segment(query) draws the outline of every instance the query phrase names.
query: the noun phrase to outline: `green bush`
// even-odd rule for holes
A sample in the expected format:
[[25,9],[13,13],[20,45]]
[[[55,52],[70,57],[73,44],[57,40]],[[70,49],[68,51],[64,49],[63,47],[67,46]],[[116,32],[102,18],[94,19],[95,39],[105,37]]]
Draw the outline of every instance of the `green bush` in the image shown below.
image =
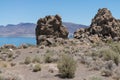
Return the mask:
[[52,54],[48,53],[46,53],[44,57],[45,63],[51,63],[53,61],[52,56]]
[[117,66],[119,64],[120,60],[120,55],[112,50],[110,49],[105,49],[100,51],[104,59],[105,60],[110,61],[108,60],[113,60],[113,61]]
[[26,64],[30,64],[31,62],[31,57],[26,57],[24,63]]
[[35,64],[35,66],[33,68],[33,72],[36,72],[41,71],[41,68],[40,64]]
[[38,62],[36,63],[40,63],[40,58],[37,56],[35,56],[32,61],[33,63]]
[[73,78],[75,74],[76,68],[76,63],[73,58],[74,57],[72,57],[68,55],[63,55],[62,57],[58,62],[57,66],[59,70],[59,72],[62,78]]
[[111,43],[110,46],[111,47],[114,52],[115,50],[115,52],[120,54],[120,43]]

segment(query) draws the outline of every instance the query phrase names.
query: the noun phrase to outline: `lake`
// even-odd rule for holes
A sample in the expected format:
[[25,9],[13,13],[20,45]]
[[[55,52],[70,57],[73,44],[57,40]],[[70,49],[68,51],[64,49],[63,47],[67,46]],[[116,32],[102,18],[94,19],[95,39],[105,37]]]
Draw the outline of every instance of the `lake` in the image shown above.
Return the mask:
[[35,37],[0,37],[0,46],[7,44],[12,44],[16,46],[18,46],[22,44],[31,44],[35,45],[36,44],[36,40]]
[[[31,44],[36,45],[36,38],[34,37],[0,37],[0,46],[7,44],[12,44],[16,46],[20,46],[22,44]],[[73,38],[73,35],[72,34],[68,36],[69,38]]]

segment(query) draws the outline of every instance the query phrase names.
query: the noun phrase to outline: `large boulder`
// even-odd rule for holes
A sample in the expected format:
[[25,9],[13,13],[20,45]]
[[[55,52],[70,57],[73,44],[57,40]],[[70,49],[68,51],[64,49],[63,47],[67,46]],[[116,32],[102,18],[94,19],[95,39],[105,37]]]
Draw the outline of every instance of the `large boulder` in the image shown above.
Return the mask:
[[[44,18],[40,18],[37,23],[36,31],[36,35],[37,45],[43,45],[41,44],[46,45],[48,45],[54,42],[53,38],[54,39],[59,38],[65,39],[68,38],[68,32],[66,28],[62,25],[62,20],[60,16],[58,15],[54,15],[56,16],[47,16]],[[49,38],[51,39],[48,39]]]
[[[115,19],[112,15],[112,13],[106,8],[102,8],[104,9],[99,9],[98,12],[92,20],[92,22],[89,28],[84,29],[80,29],[75,32],[74,34],[74,38],[80,39],[86,37],[84,38],[88,38],[90,40],[89,38],[92,36],[92,38],[94,34],[97,39],[97,41],[102,40],[102,41],[113,40],[120,40],[120,20]],[[93,42],[95,41],[93,40],[92,40]]]

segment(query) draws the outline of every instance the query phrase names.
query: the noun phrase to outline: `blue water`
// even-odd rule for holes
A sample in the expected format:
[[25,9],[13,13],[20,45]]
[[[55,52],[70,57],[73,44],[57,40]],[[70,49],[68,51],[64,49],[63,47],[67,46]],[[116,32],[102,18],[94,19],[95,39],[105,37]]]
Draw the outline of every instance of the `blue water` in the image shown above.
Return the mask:
[[[0,46],[2,46],[6,44],[12,44],[16,46],[19,46],[23,44],[31,44],[36,45],[36,41],[35,37],[0,37]],[[69,38],[73,38],[73,35],[69,35]]]
[[35,45],[36,44],[36,40],[35,37],[0,37],[0,46],[7,44],[12,44],[16,46],[20,46],[22,44],[31,44]]

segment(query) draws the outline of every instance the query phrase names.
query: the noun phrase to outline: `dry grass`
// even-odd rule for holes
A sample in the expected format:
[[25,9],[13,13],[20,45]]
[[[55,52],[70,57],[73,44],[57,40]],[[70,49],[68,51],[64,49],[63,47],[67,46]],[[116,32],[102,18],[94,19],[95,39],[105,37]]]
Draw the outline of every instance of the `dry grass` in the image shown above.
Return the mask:
[[26,64],[30,64],[31,62],[31,57],[26,57],[24,63]]
[[58,61],[58,66],[57,66],[59,70],[59,72],[61,76],[61,77],[66,78],[73,78],[75,74],[76,68],[76,63],[74,59],[72,59],[74,58],[68,55],[63,55],[59,62]]
[[41,65],[37,63],[38,64],[35,64],[33,68],[33,72],[36,72],[41,71]]
[[113,49],[104,49],[99,52],[102,54],[102,55],[104,59],[105,60],[110,61],[108,60],[113,60],[116,65],[118,65],[120,61],[120,55],[112,50]]

